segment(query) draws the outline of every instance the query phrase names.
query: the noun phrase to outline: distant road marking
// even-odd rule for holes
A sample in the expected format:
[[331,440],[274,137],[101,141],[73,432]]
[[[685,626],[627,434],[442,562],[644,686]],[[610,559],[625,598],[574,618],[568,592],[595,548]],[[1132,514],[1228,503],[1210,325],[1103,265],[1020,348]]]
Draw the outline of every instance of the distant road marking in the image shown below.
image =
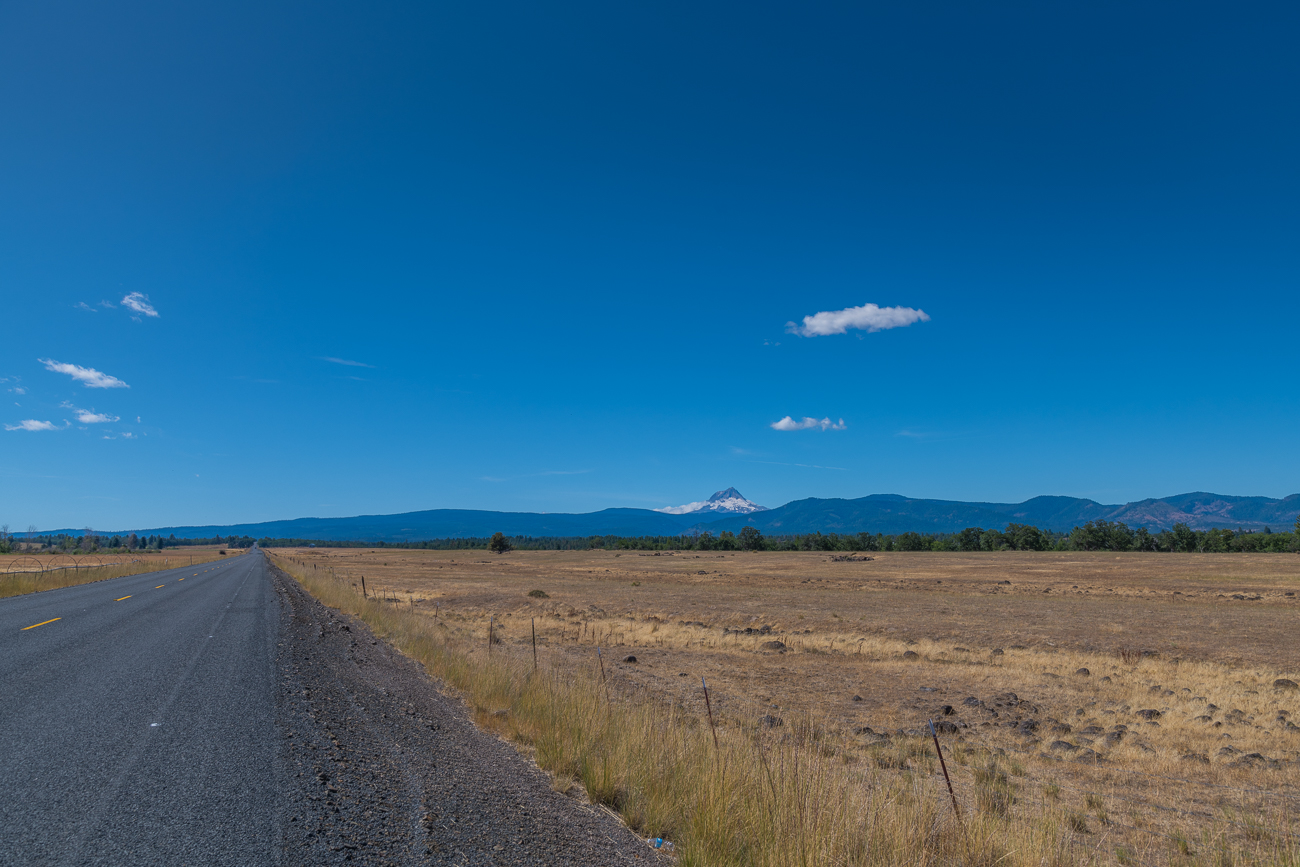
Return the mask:
[[50,623],[54,622],[61,619],[60,616],[52,619],[23,628],[19,631],[26,631]]
[[184,577],[182,577],[178,579],[178,581],[182,581],[185,580]]
[[159,589],[165,586],[166,585],[158,585],[153,589]]
[[133,597],[130,595],[128,595],[115,600],[113,601],[123,601]]

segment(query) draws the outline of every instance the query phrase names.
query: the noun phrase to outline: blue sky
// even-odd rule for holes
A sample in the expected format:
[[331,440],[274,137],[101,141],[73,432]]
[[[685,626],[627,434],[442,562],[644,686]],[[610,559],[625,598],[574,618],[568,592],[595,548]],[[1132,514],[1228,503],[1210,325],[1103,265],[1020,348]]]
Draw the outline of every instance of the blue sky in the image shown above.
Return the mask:
[[[568,511],[684,504],[731,484],[758,503],[877,493],[999,502],[1057,493],[1113,502],[1198,490],[1279,497],[1300,490],[1296,334],[1300,320],[1300,58],[1295,4],[748,4],[68,3],[44,0],[0,5],[0,289],[6,326],[0,348],[0,520],[14,527],[133,527],[450,508]],[[900,312],[829,315],[870,304]]]

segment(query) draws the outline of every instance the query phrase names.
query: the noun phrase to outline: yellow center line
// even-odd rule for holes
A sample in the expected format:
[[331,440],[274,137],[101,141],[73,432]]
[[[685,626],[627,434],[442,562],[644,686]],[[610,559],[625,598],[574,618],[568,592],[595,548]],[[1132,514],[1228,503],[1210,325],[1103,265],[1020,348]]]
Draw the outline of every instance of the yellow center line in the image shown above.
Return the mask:
[[154,588],[157,589],[159,589],[165,586],[166,585],[158,585]]
[[123,601],[133,597],[129,595],[117,599],[113,601]]
[[57,617],[52,619],[23,628],[19,631],[25,631],[60,620],[62,618]]
[[180,581],[186,580],[182,577],[177,580]]

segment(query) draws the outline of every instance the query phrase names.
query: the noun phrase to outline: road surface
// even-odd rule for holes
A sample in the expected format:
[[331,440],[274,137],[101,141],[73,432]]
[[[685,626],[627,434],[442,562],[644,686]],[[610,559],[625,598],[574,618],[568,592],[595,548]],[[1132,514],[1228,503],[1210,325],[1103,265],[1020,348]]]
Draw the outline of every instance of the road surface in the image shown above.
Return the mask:
[[375,638],[361,622],[319,604],[256,550],[218,563],[135,576],[0,600],[0,865],[252,866],[267,865],[563,864],[578,867],[657,863],[659,859],[609,814],[553,791],[546,776],[504,742],[475,728],[462,704],[445,696],[418,666]]
[[262,555],[254,553],[215,563],[116,579],[0,600],[0,864],[270,864],[278,846],[279,736],[276,725],[276,642],[280,621],[277,597],[267,577]]

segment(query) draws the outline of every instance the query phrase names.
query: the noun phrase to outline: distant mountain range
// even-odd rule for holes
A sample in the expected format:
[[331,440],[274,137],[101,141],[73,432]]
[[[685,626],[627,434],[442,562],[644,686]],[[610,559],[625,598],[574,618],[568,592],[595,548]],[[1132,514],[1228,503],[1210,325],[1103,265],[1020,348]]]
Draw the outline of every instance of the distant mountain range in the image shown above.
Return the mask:
[[715,493],[707,500],[674,507],[664,507],[653,511],[674,515],[706,515],[710,513],[725,514],[748,514],[760,511],[767,511],[767,507],[758,505],[746,499],[733,486]]
[[846,533],[956,532],[966,527],[1003,528],[1010,522],[1028,524],[1047,530],[1065,531],[1093,520],[1117,521],[1157,531],[1181,522],[1195,529],[1226,528],[1291,530],[1300,514],[1300,493],[1278,499],[1194,493],[1119,505],[1104,505],[1088,499],[1042,496],[1017,504],[981,503],[907,498],[899,495],[873,495],[855,499],[803,499],[769,510],[747,500],[731,487],[683,512],[636,509],[608,509],[591,513],[528,513],[441,509],[398,514],[331,518],[305,518],[249,524],[167,527],[133,531],[184,538],[206,538],[229,535],[333,541],[398,542],[442,538],[485,537],[499,531],[509,536],[678,535],[683,533],[737,531],[750,524],[765,534]]

